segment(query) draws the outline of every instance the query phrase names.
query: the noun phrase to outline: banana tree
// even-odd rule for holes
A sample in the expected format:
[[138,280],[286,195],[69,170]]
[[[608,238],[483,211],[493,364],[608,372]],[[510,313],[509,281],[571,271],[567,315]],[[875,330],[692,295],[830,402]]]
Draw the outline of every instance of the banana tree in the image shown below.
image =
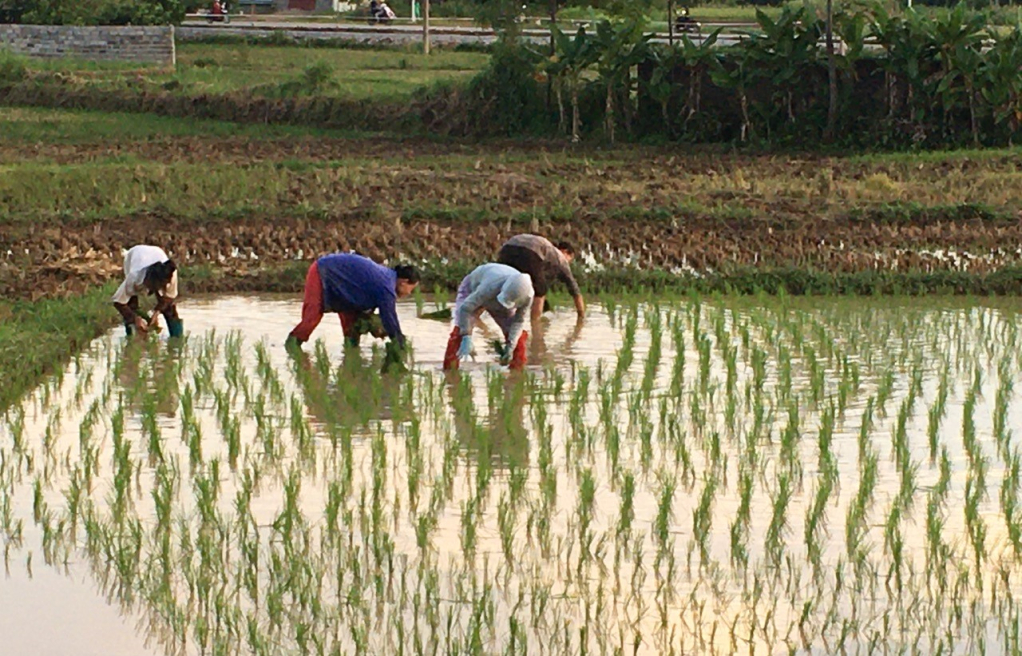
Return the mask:
[[553,82],[558,105],[560,130],[566,131],[566,124],[564,104],[564,93],[569,93],[572,111],[571,132],[573,142],[579,142],[580,136],[579,96],[585,72],[596,62],[597,51],[592,37],[585,31],[584,27],[580,27],[573,37],[569,37],[555,25],[551,26],[556,51],[547,61],[544,67],[547,74]]
[[689,80],[684,121],[686,125],[697,114],[701,111],[702,89],[702,81],[712,68],[718,65],[718,54],[715,45],[723,28],[717,28],[705,38],[696,42],[692,40],[688,34],[682,34],[680,42],[680,56],[689,74]]
[[754,137],[755,132],[749,109],[748,87],[753,81],[753,76],[750,72],[748,50],[737,46],[729,49],[725,61],[721,61],[710,67],[709,72],[711,81],[719,88],[731,90],[736,94],[739,106],[741,121],[738,141],[745,142]]
[[940,66],[936,76],[936,96],[940,99],[943,110],[945,131],[953,131],[953,114],[964,105],[968,107],[971,134],[974,143],[979,143],[979,133],[976,102],[977,84],[982,58],[981,54],[985,32],[986,20],[982,15],[965,11],[965,4],[960,4],[944,17],[938,17],[933,26],[933,34]]
[[[878,3],[873,9],[870,31],[884,51],[884,56],[879,59],[884,70],[888,115],[891,119],[906,118],[912,123],[917,131],[922,130],[929,110],[926,88],[926,82],[934,70],[935,46],[928,22],[910,9],[904,16],[890,14]],[[905,109],[903,117],[901,110],[903,105]]]
[[596,64],[600,80],[606,92],[605,127],[609,140],[615,142],[616,114],[615,96],[619,95],[625,99],[624,114],[626,122],[630,129],[630,100],[632,89],[631,69],[642,61],[647,55],[649,41],[652,35],[643,34],[643,20],[636,18],[630,18],[619,22],[601,21],[597,24],[595,43],[598,54]]
[[[780,105],[784,113],[784,120],[791,124],[796,124],[796,99],[807,100],[812,97],[806,93],[808,84],[812,88],[819,87],[812,78],[819,68],[820,56],[819,42],[824,33],[824,27],[815,14],[803,6],[794,9],[787,5],[775,21],[762,11],[756,10],[760,33],[752,33],[741,44],[747,51],[749,58],[757,64],[753,72],[772,89],[771,104]],[[763,107],[762,112],[766,117],[771,114],[769,107]]]
[[661,116],[666,134],[670,137],[674,132],[669,110],[669,104],[676,91],[675,77],[677,72],[684,65],[680,47],[676,45],[653,45],[650,49],[650,58],[654,67],[646,88],[651,98],[661,106]]
[[980,95],[989,104],[995,125],[1006,126],[1008,143],[1013,143],[1022,128],[1022,49],[1022,26],[1017,26],[1007,36],[1000,36],[994,33],[990,35],[994,42],[984,55],[980,68]]

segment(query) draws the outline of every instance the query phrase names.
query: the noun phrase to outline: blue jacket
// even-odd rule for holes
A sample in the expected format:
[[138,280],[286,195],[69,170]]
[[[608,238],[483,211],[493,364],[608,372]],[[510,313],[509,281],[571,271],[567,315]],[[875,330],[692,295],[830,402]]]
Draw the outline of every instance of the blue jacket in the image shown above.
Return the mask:
[[396,311],[396,271],[355,253],[341,253],[324,256],[317,260],[317,266],[322,283],[324,312],[365,312],[378,308],[384,329],[391,338],[400,343],[404,341]]

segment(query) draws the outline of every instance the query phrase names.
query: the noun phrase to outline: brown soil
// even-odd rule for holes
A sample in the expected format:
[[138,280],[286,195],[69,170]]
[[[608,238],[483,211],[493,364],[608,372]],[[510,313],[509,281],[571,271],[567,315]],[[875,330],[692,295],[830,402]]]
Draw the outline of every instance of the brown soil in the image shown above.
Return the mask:
[[841,273],[875,270],[896,271],[963,271],[984,273],[1021,263],[1017,245],[1022,242],[1022,222],[946,221],[919,223],[867,223],[848,219],[790,222],[781,225],[766,221],[688,220],[671,225],[664,222],[599,219],[575,221],[548,226],[512,226],[506,222],[413,220],[387,222],[365,219],[324,220],[255,218],[202,225],[154,216],[140,216],[88,226],[8,226],[0,235],[0,294],[9,297],[34,298],[71,293],[120,276],[121,248],[141,242],[163,245],[182,266],[208,264],[223,277],[197,285],[202,288],[249,287],[243,281],[261,271],[312,259],[324,253],[352,249],[379,259],[482,262],[492,258],[505,238],[529,228],[557,239],[567,239],[588,255],[583,258],[608,267],[636,265],[645,269],[724,271],[736,267],[777,266]]

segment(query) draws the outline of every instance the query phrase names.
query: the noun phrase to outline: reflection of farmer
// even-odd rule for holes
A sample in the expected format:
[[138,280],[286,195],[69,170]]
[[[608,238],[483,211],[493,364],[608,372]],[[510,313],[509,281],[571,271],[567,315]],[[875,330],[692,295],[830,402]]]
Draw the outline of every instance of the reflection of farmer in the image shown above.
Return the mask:
[[502,246],[498,255],[498,262],[508,265],[531,276],[535,294],[532,309],[532,319],[534,323],[542,314],[546,294],[553,279],[558,279],[565,283],[574,300],[577,313],[580,317],[585,315],[585,304],[578,285],[574,278],[569,265],[574,257],[574,250],[571,245],[565,242],[559,242],[556,246],[546,238],[530,234],[524,234],[513,237]]
[[339,314],[347,345],[357,346],[364,326],[368,325],[373,310],[379,309],[382,326],[365,329],[378,337],[388,336],[403,348],[405,339],[402,333],[396,311],[396,299],[410,295],[419,281],[419,273],[414,266],[401,265],[392,269],[378,264],[363,256],[351,253],[324,255],[310,266],[306,279],[301,321],[291,332],[286,342],[287,348],[298,348],[307,341],[325,313],[334,312]]
[[[179,407],[180,385],[179,379],[180,369],[176,364],[180,359],[182,349],[185,345],[179,340],[170,340],[164,343],[158,342],[140,343],[134,340],[126,340],[114,370],[119,386],[118,395],[122,397],[126,406],[139,413],[143,412],[147,404],[154,404],[156,413],[170,419],[176,418]],[[140,366],[144,361],[148,366],[144,369]]]
[[524,424],[524,407],[530,391],[525,377],[506,377],[503,386],[504,393],[495,398],[495,404],[490,406],[487,421],[480,425],[473,404],[471,381],[465,377],[456,376],[448,378],[447,385],[453,413],[455,433],[466,453],[475,456],[476,460],[484,458],[497,467],[524,466],[528,464],[529,458],[528,432]]
[[[157,325],[159,313],[164,315],[171,338],[183,335],[183,324],[176,312],[176,300],[178,293],[178,278],[176,265],[160,247],[145,245],[137,245],[128,250],[124,257],[124,281],[116,291],[112,299],[115,307],[123,318],[127,335],[131,335],[135,329],[144,334]],[[155,296],[157,300],[152,316],[149,320],[139,313],[139,300],[137,296],[141,293],[148,293]]]
[[479,266],[463,279],[458,290],[454,315],[455,325],[450,336],[444,359],[444,369],[458,369],[459,359],[472,354],[471,336],[473,325],[483,311],[487,311],[501,329],[505,338],[504,354],[501,358],[501,364],[509,364],[511,369],[520,369],[524,367],[527,359],[525,349],[528,333],[523,330],[534,295],[530,276],[503,264],[492,263]]
[[381,376],[364,361],[358,352],[353,351],[345,355],[343,363],[337,372],[336,379],[332,381],[330,375],[320,372],[309,360],[307,355],[302,352],[295,360],[295,378],[302,391],[302,396],[306,404],[310,418],[327,428],[339,426],[368,429],[371,422],[393,419],[393,410],[400,394],[400,383],[395,379]]
[[550,349],[546,342],[546,336],[542,330],[537,330],[532,337],[529,350],[531,359],[537,360],[539,364],[557,364],[559,360],[570,359],[572,349],[581,336],[585,323],[583,317],[579,317],[572,330],[566,337],[563,342]]

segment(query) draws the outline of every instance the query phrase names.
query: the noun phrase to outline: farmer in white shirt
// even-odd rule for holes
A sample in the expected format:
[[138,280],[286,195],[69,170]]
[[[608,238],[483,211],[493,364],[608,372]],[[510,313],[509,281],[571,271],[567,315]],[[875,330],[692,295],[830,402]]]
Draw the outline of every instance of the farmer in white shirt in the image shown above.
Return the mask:
[[[125,252],[124,265],[125,279],[113,296],[113,304],[123,318],[127,334],[131,335],[136,328],[140,333],[146,333],[158,324],[158,315],[162,313],[166,320],[169,337],[180,337],[183,333],[183,323],[178,316],[175,303],[178,295],[178,278],[176,265],[160,247],[147,245],[137,245]],[[156,304],[149,320],[139,313],[139,294],[148,294],[156,296]]]
[[461,358],[471,355],[473,349],[471,337],[474,323],[484,311],[488,312],[500,327],[505,337],[505,348],[501,363],[509,365],[512,370],[524,368],[527,359],[525,350],[528,334],[524,329],[535,296],[530,276],[504,264],[491,263],[479,266],[463,279],[458,290],[454,315],[455,325],[450,336],[444,359],[444,370],[457,369]]

